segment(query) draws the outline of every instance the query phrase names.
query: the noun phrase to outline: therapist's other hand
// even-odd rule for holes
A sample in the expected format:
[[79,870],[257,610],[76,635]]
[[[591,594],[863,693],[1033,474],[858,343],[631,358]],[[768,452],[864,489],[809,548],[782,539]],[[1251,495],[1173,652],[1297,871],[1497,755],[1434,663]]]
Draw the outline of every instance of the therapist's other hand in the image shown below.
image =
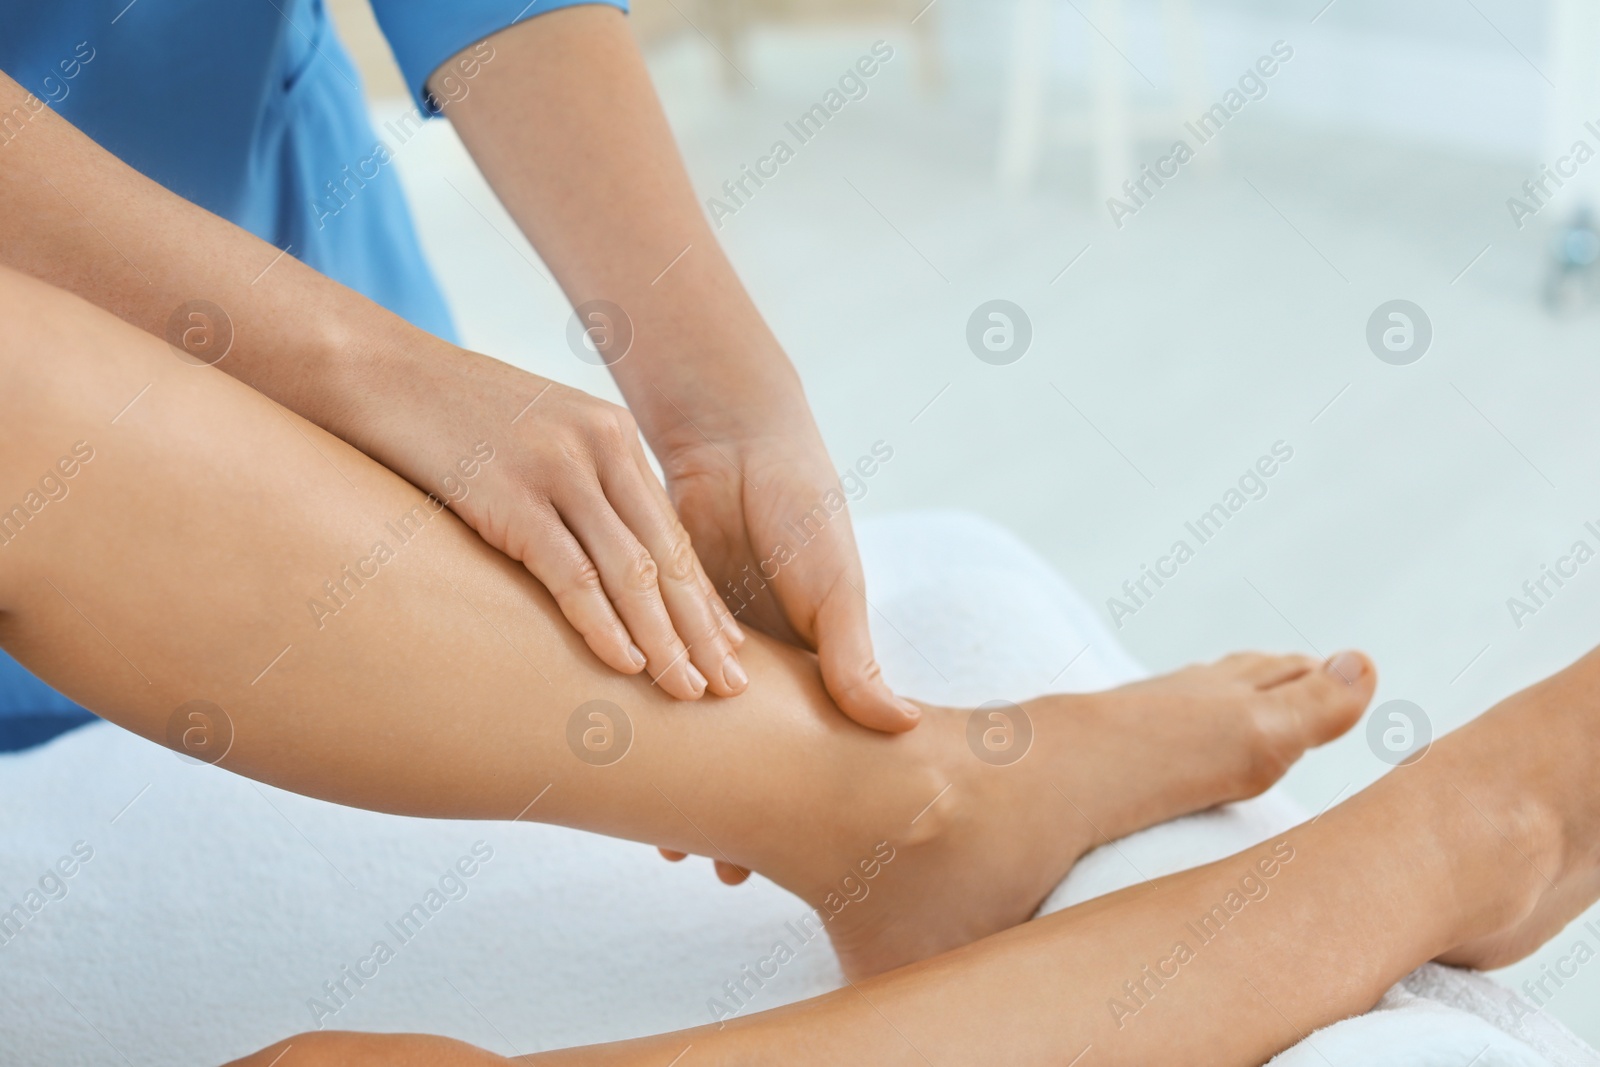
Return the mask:
[[912,729],[920,718],[916,707],[894,695],[883,679],[873,652],[862,568],[842,489],[797,384],[791,397],[776,400],[765,389],[754,403],[722,396],[723,417],[710,414],[657,448],[675,505],[723,599],[742,623],[817,653],[824,684],[835,703],[855,722],[878,731],[897,732]]
[[[621,13],[595,5],[577,5],[508,28],[493,36],[494,64],[483,64],[468,93],[442,92],[450,119],[485,176],[577,308],[600,298],[626,310],[634,344],[608,366],[660,462],[674,503],[719,594],[728,600],[731,585],[752,582],[755,601],[737,615],[777,637],[816,651],[828,693],[850,718],[875,729],[904,730],[916,723],[916,712],[885,687],[873,657],[859,558],[843,507],[768,580],[759,571],[780,542],[796,539],[785,530],[840,489],[792,365],[723,253],[686,172],[642,56]],[[596,150],[596,130],[606,131],[606,144],[627,144],[627,152]]]
[[[717,858],[714,862],[714,870],[720,881],[729,886],[737,886],[747,880],[751,872],[746,869]],[[660,855],[670,862],[680,862],[687,858],[688,853],[664,848],[657,848]]]
[[454,350],[449,356],[406,362],[402,373],[387,373],[370,385],[389,400],[381,425],[365,436],[384,441],[381,460],[444,501],[491,545],[522,563],[551,593],[564,615],[600,660],[626,675],[645,671],[669,695],[692,701],[707,692],[730,697],[749,685],[736,653],[744,635],[716,594],[665,491],[649,465],[632,416],[624,408],[476,353]]

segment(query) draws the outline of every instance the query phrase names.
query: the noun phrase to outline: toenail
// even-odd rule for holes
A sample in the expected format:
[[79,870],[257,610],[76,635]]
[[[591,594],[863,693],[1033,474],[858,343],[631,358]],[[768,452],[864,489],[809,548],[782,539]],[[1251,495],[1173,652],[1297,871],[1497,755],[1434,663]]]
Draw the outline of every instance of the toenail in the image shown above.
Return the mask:
[[1333,656],[1328,662],[1327,669],[1341,678],[1347,685],[1354,684],[1364,673],[1366,668],[1364,658],[1356,652],[1346,651]]

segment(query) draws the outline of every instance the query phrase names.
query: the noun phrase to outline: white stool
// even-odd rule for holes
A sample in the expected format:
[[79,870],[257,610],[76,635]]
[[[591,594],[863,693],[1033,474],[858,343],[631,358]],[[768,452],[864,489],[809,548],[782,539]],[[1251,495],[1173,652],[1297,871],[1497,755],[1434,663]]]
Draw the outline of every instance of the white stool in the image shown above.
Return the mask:
[[1136,75],[1110,42],[1123,42],[1122,0],[1092,0],[1084,14],[1093,24],[1085,28],[1091,39],[1091,103],[1088,114],[1065,115],[1048,129],[1045,115],[1054,17],[1060,6],[1053,0],[1016,0],[1008,86],[1002,113],[997,175],[1004,190],[1024,192],[1035,179],[1046,133],[1053,133],[1066,142],[1090,146],[1097,199],[1121,195],[1121,183],[1134,174],[1133,149],[1139,139],[1176,133],[1184,118],[1196,116],[1207,106],[1199,38],[1189,0],[1161,0],[1161,17],[1175,91],[1171,107],[1156,109],[1130,109],[1126,87],[1128,77]]

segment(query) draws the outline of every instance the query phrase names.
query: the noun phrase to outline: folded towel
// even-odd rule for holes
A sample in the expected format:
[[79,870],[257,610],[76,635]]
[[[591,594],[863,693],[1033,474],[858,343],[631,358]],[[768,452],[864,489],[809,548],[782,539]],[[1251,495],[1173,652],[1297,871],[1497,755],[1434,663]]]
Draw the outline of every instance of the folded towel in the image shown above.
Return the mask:
[[[806,907],[759,877],[733,890],[715,883],[703,863],[666,865],[645,847],[547,826],[405,819],[337,807],[270,788],[177,756],[110,726],[88,726],[24,754],[0,757],[0,985],[6,1064],[215,1064],[313,1027],[440,1032],[508,1055],[708,1023],[742,981],[737,1011],[757,1011],[839,987],[843,980],[822,937],[805,943],[777,975],[753,989],[740,971],[765,956]],[[1011,536],[974,517],[927,513],[860,524],[880,655],[889,678],[905,691],[934,701],[973,703],[1058,689],[1095,690],[1144,675],[1064,581]],[[1480,977],[1429,966],[1395,987],[1374,1012],[1324,1029],[1277,1060],[1292,1067],[1355,1064],[1596,1065],[1595,1054],[1542,1015],[1510,1026],[1512,993]],[[1051,911],[1139,878],[1204,862],[1277,832],[1300,816],[1285,799],[1273,795],[1155,828],[1089,854],[1044,906]]]

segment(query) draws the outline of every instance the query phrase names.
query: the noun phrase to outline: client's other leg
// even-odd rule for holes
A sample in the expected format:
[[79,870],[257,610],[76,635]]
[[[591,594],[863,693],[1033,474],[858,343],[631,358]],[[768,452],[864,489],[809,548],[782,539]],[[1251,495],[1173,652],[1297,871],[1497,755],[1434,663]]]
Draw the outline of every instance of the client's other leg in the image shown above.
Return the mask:
[[[776,1063],[797,1067],[1002,1063],[1016,1066],[1194,1064],[1252,1067],[1329,1023],[1369,1009],[1393,982],[1431,957],[1474,967],[1498,967],[1525,956],[1600,896],[1600,799],[1593,787],[1593,768],[1600,759],[1600,652],[1506,702],[1437,744],[1429,754],[1317,819],[1225,860],[1106,896],[809,1001],[711,1026],[651,1038],[525,1057],[524,1062],[556,1067],[716,1067]],[[289,1044],[299,1048],[283,1067],[331,1064],[462,1067],[510,1062],[458,1042],[404,1035],[310,1034],[288,1040],[240,1063],[264,1067]]]
[[[829,704],[811,656],[753,635],[741,655],[753,683],[741,697],[683,704],[598,664],[530,575],[388,470],[214,369],[186,364],[159,341],[43,283],[0,271],[0,299],[11,311],[0,341],[1,501],[32,501],[0,538],[0,641],[29,666],[86,705],[146,737],[169,742],[198,728],[180,710],[192,700],[219,704],[234,727],[222,766],[303,793],[362,807],[415,815],[547,821],[699,853],[758,870],[817,906],[850,974],[867,974],[953,947],[1025,919],[1083,851],[1103,838],[1265,788],[1301,751],[1346,729],[1372,694],[1372,672],[1358,656],[1335,672],[1297,657],[1241,656],[1107,694],[1029,701],[1035,737],[1026,758],[1006,767],[982,762],[968,746],[967,715],[932,708],[919,729],[893,737],[858,728]],[[490,428],[485,436],[539,431],[536,406],[515,426]]]

